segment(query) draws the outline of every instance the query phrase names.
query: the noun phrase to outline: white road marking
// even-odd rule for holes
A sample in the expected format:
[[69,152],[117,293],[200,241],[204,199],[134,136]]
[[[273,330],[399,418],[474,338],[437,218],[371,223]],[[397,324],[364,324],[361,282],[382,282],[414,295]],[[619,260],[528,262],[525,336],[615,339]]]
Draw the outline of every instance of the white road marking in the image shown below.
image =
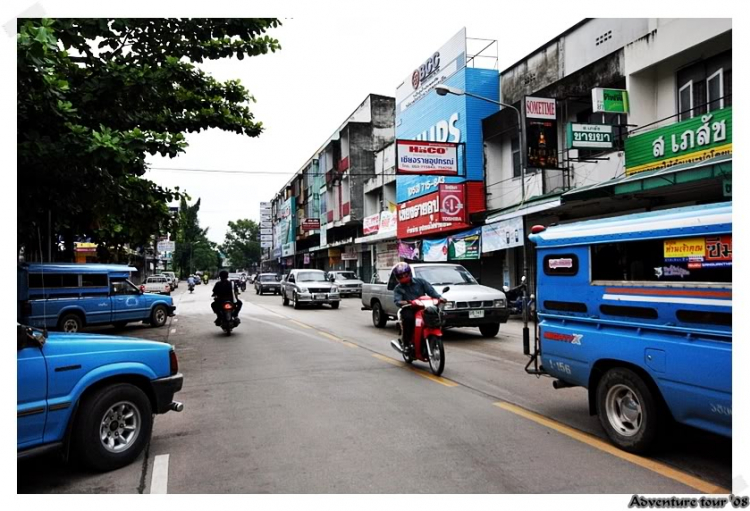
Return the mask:
[[174,317],[173,322],[177,322],[178,320],[179,319],[175,318]]
[[174,329],[171,329],[170,333],[174,334],[175,332],[176,334],[176,328],[172,328]]
[[150,494],[167,494],[169,462],[169,454],[157,455],[154,460],[150,490]]

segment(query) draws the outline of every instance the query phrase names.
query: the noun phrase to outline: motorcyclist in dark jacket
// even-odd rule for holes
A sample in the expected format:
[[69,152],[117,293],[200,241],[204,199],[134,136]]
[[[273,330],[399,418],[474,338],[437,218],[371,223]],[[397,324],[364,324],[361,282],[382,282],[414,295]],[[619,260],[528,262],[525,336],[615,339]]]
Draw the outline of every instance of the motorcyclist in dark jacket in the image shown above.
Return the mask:
[[[409,264],[405,262],[401,262],[394,266],[393,273],[399,283],[394,290],[394,302],[399,308],[409,304],[413,300],[426,295],[444,302],[446,301],[433,287],[430,283],[425,280],[420,278],[412,277],[412,270]],[[413,309],[407,307],[401,309],[402,335],[401,343],[403,348],[408,349],[413,346],[413,337],[415,322],[415,313]]]
[[221,305],[225,302],[229,301],[235,305],[233,316],[237,317],[242,306],[242,303],[236,295],[236,290],[228,279],[228,273],[226,270],[222,270],[219,274],[220,279],[215,285],[212,292],[212,296],[214,297],[214,301],[211,305],[213,311],[216,313],[217,317],[215,324],[220,326],[221,322]]

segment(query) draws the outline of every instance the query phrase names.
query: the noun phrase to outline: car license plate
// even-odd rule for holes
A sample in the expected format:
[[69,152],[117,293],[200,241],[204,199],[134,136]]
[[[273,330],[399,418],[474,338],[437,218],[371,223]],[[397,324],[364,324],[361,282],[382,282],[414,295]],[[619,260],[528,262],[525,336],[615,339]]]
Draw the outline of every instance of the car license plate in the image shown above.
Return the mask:
[[315,294],[314,297],[314,299],[319,300],[324,300],[326,299],[326,295],[324,294]]
[[484,316],[485,311],[483,310],[470,310],[469,313],[469,318],[483,318]]

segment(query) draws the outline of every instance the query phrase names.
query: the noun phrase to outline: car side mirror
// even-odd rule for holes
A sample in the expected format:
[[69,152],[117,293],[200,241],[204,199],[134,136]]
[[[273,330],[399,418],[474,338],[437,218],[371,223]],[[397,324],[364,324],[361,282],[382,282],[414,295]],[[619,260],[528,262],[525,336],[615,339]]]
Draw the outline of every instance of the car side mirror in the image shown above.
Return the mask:
[[449,288],[451,287],[447,286],[443,288],[442,293],[446,293],[451,289]]

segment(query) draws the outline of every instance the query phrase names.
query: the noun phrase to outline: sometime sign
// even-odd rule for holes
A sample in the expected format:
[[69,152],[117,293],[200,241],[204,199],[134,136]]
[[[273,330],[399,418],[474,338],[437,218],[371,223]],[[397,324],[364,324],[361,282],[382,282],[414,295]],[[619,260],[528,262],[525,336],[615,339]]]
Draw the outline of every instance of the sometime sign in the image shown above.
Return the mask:
[[719,155],[732,155],[732,107],[727,107],[684,121],[638,135],[631,136],[625,141],[626,173],[630,175],[643,171],[667,168],[678,164],[704,161]]

